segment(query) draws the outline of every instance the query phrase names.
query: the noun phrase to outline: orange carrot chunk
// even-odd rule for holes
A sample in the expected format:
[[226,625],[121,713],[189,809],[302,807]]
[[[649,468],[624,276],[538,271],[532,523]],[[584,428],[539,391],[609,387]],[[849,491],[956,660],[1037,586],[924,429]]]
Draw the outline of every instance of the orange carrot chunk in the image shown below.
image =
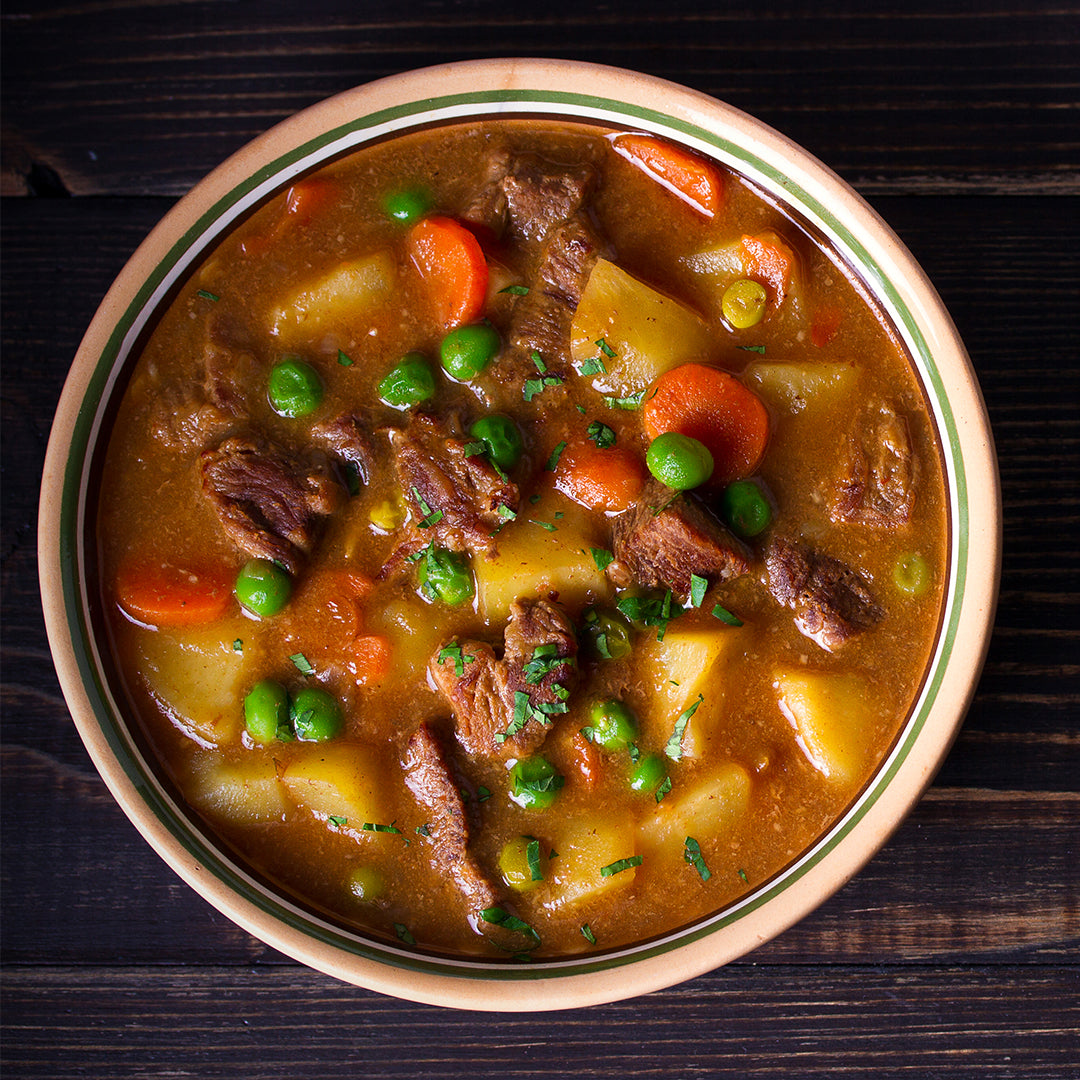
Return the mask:
[[756,236],[745,235],[741,238],[740,251],[745,275],[762,283],[770,294],[769,298],[777,308],[782,304],[790,284],[795,258],[793,250],[773,232]]
[[722,208],[724,192],[722,174],[715,166],[694,154],[662,140],[641,134],[625,134],[615,137],[612,143],[614,150],[706,216],[713,217]]
[[705,364],[687,363],[670,370],[660,377],[643,405],[643,427],[651,440],[666,432],[677,432],[699,440],[709,449],[714,461],[714,471],[710,482],[715,485],[752,475],[765,453],[769,431],[769,417],[765,405],[732,374]]
[[556,488],[568,497],[589,509],[616,512],[624,511],[637,499],[645,483],[645,468],[639,457],[629,450],[616,447],[601,449],[591,445],[582,445],[565,450],[560,458],[555,481]]
[[427,287],[435,318],[444,328],[449,329],[477,320],[483,312],[488,280],[488,267],[478,240],[470,231],[454,220],[444,217],[428,217],[414,225],[408,236],[408,250],[412,261]]
[[301,225],[308,225],[313,217],[333,202],[338,197],[338,185],[324,178],[312,177],[297,182],[288,191],[286,196],[285,217]]
[[350,643],[346,651],[348,657],[346,665],[358,685],[365,685],[379,680],[388,674],[391,666],[392,648],[389,638],[380,634],[366,634],[358,637]]
[[133,562],[124,565],[117,574],[116,589],[118,602],[123,611],[138,622],[155,627],[196,625],[210,623],[222,617],[230,607],[232,591],[231,581],[217,570],[210,571],[177,566],[170,563]]

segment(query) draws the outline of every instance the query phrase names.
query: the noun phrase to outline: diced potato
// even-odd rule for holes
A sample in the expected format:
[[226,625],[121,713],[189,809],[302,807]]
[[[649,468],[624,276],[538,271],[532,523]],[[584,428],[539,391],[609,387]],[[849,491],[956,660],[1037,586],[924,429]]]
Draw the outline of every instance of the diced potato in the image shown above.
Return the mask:
[[858,782],[866,766],[873,741],[863,735],[866,725],[868,688],[863,679],[855,675],[840,675],[812,672],[782,673],[776,680],[780,709],[796,731],[796,741],[811,764],[826,778],[847,784]]
[[404,597],[388,601],[380,609],[369,611],[368,629],[373,632],[384,632],[392,636],[392,675],[385,682],[393,684],[393,673],[404,679],[412,678],[410,673],[424,670],[435,649],[446,640],[451,632],[452,621],[444,617],[447,613],[442,605],[427,603],[418,597]]
[[645,858],[652,852],[654,858],[661,850],[666,857],[681,857],[685,838],[692,837],[703,846],[713,843],[732,829],[748,808],[752,782],[746,770],[735,762],[725,762],[705,773],[693,776],[685,787],[677,783],[672,791],[640,825],[639,838]]
[[[478,556],[471,561],[476,581],[481,615],[490,623],[502,622],[507,617],[511,603],[521,597],[557,593],[562,602],[576,608],[610,596],[611,586],[603,572],[598,569],[590,549],[599,545],[592,524],[585,512],[561,496],[549,494],[535,506],[523,505],[515,521],[508,523],[498,535],[493,558]],[[537,521],[556,526],[554,531],[546,531]],[[556,511],[565,514],[561,519],[554,518]]]
[[721,290],[745,273],[741,251],[741,238],[737,238],[723,244],[682,257],[680,261],[690,270],[703,277],[711,284]]
[[197,759],[193,766],[190,781],[185,787],[185,795],[196,808],[210,816],[238,825],[280,820],[286,812],[286,804],[274,762],[268,754],[253,751],[245,754],[240,762],[234,764],[219,760]]
[[271,313],[270,332],[285,344],[302,339],[309,340],[335,328],[354,326],[360,321],[369,319],[389,298],[396,282],[396,266],[389,252],[381,251],[345,263],[283,300]]
[[759,281],[769,293],[771,306],[777,308],[785,304],[796,311],[802,306],[802,288],[797,257],[787,242],[773,230],[765,230],[754,236],[742,236],[705,250],[683,257],[680,261],[709,285],[715,297],[715,309],[720,312],[723,292],[737,279],[747,277]]
[[630,820],[619,821],[603,821],[591,824],[585,821],[568,821],[563,830],[552,838],[551,845],[558,855],[549,863],[550,897],[543,905],[552,910],[579,903],[625,888],[633,882],[637,867],[631,867],[604,877],[601,869],[636,855],[635,828]]
[[178,728],[191,739],[204,745],[220,746],[237,740],[243,725],[243,698],[248,688],[250,651],[235,651],[234,642],[243,638],[253,625],[240,617],[206,627],[195,627],[181,631],[146,631],[140,642],[144,659],[143,674],[149,689]]
[[322,821],[337,819],[335,827],[352,834],[370,836],[385,834],[362,831],[364,823],[391,825],[387,818],[388,804],[384,794],[389,788],[390,781],[372,749],[356,743],[336,742],[305,747],[297,758],[291,761],[282,773],[281,781],[292,799]]
[[808,416],[819,410],[831,409],[841,398],[847,398],[852,394],[858,375],[858,369],[852,364],[840,362],[801,363],[778,361],[761,361],[749,364],[743,373],[746,384],[777,410],[782,413],[798,414],[806,412]]
[[663,642],[651,635],[640,645],[642,657],[638,671],[650,694],[646,712],[654,741],[663,742],[670,735],[679,716],[701,696],[703,700],[688,722],[682,741],[683,754],[690,759],[703,756],[710,737],[723,716],[722,703],[729,666],[745,651],[749,629],[726,626],[717,622],[716,627],[672,624],[667,627]]
[[612,263],[601,259],[594,268],[583,292],[571,326],[571,356],[576,363],[601,355],[596,342],[602,337],[616,356],[602,356],[609,375],[598,377],[593,384],[598,388],[624,395],[644,390],[663,373],[689,360],[704,358],[709,353],[711,337],[707,324],[697,313],[678,301],[658,292]]

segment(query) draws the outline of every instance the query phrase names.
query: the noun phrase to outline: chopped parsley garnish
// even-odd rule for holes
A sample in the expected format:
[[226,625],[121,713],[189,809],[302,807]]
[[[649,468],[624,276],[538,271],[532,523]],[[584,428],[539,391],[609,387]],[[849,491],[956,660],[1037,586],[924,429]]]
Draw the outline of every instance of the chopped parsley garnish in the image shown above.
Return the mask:
[[540,840],[533,838],[529,842],[526,848],[526,857],[530,873],[530,880],[537,882],[544,880],[540,861]]
[[738,875],[744,883],[749,884],[748,878],[745,872],[741,867],[737,871]]
[[475,660],[475,655],[464,654],[461,645],[457,642],[453,642],[440,650],[437,657],[437,662],[441,663],[448,659],[453,661],[455,674],[459,678],[463,676],[465,664]]
[[197,291],[197,295],[201,298],[216,302],[220,300],[221,297],[205,289],[200,289]]
[[523,296],[529,294],[529,288],[523,285],[516,285],[511,285],[499,290],[499,294],[507,294],[517,296]]
[[598,356],[584,359],[578,370],[580,375],[585,376],[601,374],[607,374],[607,369],[601,357]]
[[517,512],[505,504],[499,504],[496,508],[496,514],[505,521],[510,521],[515,520],[517,516]]
[[657,626],[657,639],[662,642],[668,622],[684,614],[685,610],[673,597],[670,588],[660,597],[624,596],[617,601],[616,607],[632,621],[648,626]]
[[[550,716],[566,713],[569,707],[566,703],[569,693],[558,682],[551,685],[552,691],[559,700],[553,703],[542,703],[535,706],[526,691],[515,691],[513,716],[505,732],[496,733],[494,737],[496,742],[501,743],[519,733],[530,720],[534,719],[548,727],[551,723]],[[524,782],[522,786],[526,786],[533,790],[555,791],[563,785],[563,777],[555,777],[559,781],[555,786],[537,787]]]
[[693,608],[699,608],[703,602],[708,586],[708,581],[703,577],[696,574],[691,574],[690,583],[690,606]]
[[477,802],[483,802],[491,798],[492,792],[482,785],[477,788]]
[[703,701],[703,695],[699,694],[696,701],[679,715],[675,723],[673,732],[666,745],[664,751],[665,755],[677,762],[683,757],[682,740],[688,723]]
[[546,374],[547,370],[547,367],[539,352],[533,351],[531,354],[531,358],[537,370],[541,375]]
[[664,798],[672,789],[672,782],[670,776],[665,776],[664,780],[660,784],[654,793],[656,802],[660,803]]
[[542,679],[560,665],[571,663],[570,659],[559,656],[557,643],[549,642],[536,647],[529,661],[524,665],[523,672],[527,685],[538,685]]
[[595,945],[597,942],[595,935],[588,923],[581,924],[580,931],[583,937],[591,944]]
[[444,516],[443,511],[438,509],[433,510],[423,497],[417,488],[414,485],[411,490],[414,497],[422,513],[425,515],[417,524],[419,528],[428,528],[441,522]]
[[344,816],[330,815],[328,818],[329,823],[338,828],[339,828],[347,824],[348,818]]
[[394,922],[394,926],[395,932],[400,941],[408,945],[416,945],[415,938],[404,924]]
[[565,511],[556,511],[554,515],[555,520],[560,520],[565,517]]
[[533,519],[528,519],[530,523],[537,525],[548,532],[556,532],[558,527],[551,523]]
[[702,881],[707,881],[712,875],[705,862],[698,841],[692,837],[687,836],[684,841],[684,861],[693,866],[698,873]]
[[600,449],[611,448],[616,442],[616,433],[608,426],[598,421],[593,421],[588,425],[587,432],[588,438]]
[[430,837],[432,833],[431,824],[425,823],[415,828],[416,835],[417,834],[424,837]]
[[744,625],[742,621],[736,616],[719,604],[713,607],[711,614],[716,618],[730,626],[737,627]]
[[350,496],[360,495],[361,487],[360,473],[358,467],[355,463],[349,462],[345,462],[343,468],[347,489]]
[[378,823],[364,822],[361,830],[379,833],[388,833],[392,834],[403,835],[401,830],[392,823],[389,825]]
[[749,351],[761,355],[765,355],[766,351],[766,346],[762,345],[741,345],[736,347],[743,351]]
[[600,873],[602,877],[607,878],[624,871],[641,865],[643,861],[642,856],[637,855],[619,860],[600,868]]
[[535,505],[539,502],[541,497],[539,493],[534,493],[529,497],[529,501],[531,505]]
[[233,641],[232,646],[234,652],[239,653],[243,653],[243,643],[242,639],[238,638]]
[[611,348],[603,337],[602,337],[594,342],[604,355],[610,359],[615,357],[616,355],[615,351]]
[[566,441],[562,440],[554,448],[546,464],[546,470],[554,472],[557,468],[561,456],[567,445]]
[[629,410],[635,410],[641,407],[646,391],[641,392],[623,397],[616,397],[604,396],[605,405],[610,408]]
[[307,676],[314,674],[315,669],[308,659],[301,653],[290,655],[289,659],[300,672]]
[[561,376],[553,375],[545,375],[543,378],[526,380],[523,386],[523,396],[525,401],[529,402],[546,388],[561,385],[564,381]]
[[606,549],[596,548],[590,548],[590,552],[597,569],[602,572],[613,562],[615,557],[612,552]]
[[467,443],[464,448],[465,456],[468,457],[486,455],[488,447],[486,442],[481,440]]
[[481,910],[480,915],[482,920],[491,924],[500,926],[506,929],[524,934],[533,940],[537,946],[541,940],[538,933],[528,924],[516,916],[511,915],[498,905]]
[[338,349],[337,361],[340,366],[347,367],[352,366],[354,362],[343,350]]

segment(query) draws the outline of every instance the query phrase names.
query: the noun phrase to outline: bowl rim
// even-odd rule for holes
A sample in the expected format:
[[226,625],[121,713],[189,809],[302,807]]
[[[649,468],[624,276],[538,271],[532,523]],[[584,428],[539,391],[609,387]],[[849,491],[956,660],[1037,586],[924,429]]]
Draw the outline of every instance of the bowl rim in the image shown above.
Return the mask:
[[[43,471],[39,519],[39,576],[49,642],[65,698],[87,750],[117,802],[158,854],[196,891],[255,937],[302,962],[345,981],[413,1001],[480,1010],[556,1009],[613,1001],[668,986],[716,968],[774,937],[817,907],[870,859],[921,796],[952,744],[976,686],[992,630],[1000,569],[1001,511],[999,479],[988,417],[969,357],[934,287],[893,231],[842,179],[789,139],[732,106],[665,80],[617,68],[574,61],[517,58],[459,62],[403,73],[346,91],[290,117],[243,147],[181,199],[141,244],[109,289],[76,354],[57,409]],[[858,801],[778,882],[766,883],[714,917],[641,946],[578,959],[519,965],[464,962],[357,939],[278,896],[268,905],[256,880],[197,836],[123,728],[88,629],[88,601],[81,572],[88,462],[102,432],[103,412],[125,354],[159,298],[247,207],[345,146],[421,125],[482,116],[559,116],[667,134],[746,173],[819,227],[840,249],[893,319],[916,361],[940,436],[949,491],[951,570],[942,631],[922,695],[897,743]]]

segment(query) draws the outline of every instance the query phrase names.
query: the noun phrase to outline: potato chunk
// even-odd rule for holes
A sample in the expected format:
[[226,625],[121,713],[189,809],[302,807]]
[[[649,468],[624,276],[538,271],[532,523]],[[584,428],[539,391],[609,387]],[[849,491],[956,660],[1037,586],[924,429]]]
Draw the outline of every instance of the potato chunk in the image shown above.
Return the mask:
[[729,666],[746,650],[749,628],[727,627],[712,619],[716,626],[671,624],[661,642],[652,634],[640,645],[642,658],[639,671],[650,693],[646,714],[652,730],[653,741],[662,744],[672,732],[677,719],[702,696],[702,702],[688,722],[682,741],[683,755],[690,758],[704,757],[707,744],[723,717],[722,703]]
[[664,295],[602,258],[596,264],[585,287],[571,326],[571,356],[576,363],[601,355],[597,342],[602,337],[615,356],[602,355],[608,373],[595,379],[596,387],[624,395],[644,390],[664,372],[688,360],[704,358],[708,353],[711,339],[707,324],[697,313],[673,298]]
[[242,639],[252,624],[238,618],[216,623],[211,627],[195,627],[181,631],[140,631],[140,644],[144,660],[142,672],[149,690],[176,726],[192,740],[203,745],[219,746],[237,741],[243,725],[243,697],[247,689],[248,653],[234,649],[233,642]]
[[860,780],[867,764],[873,740],[865,737],[868,688],[863,679],[855,675],[839,675],[809,672],[779,674],[775,684],[779,692],[779,707],[796,732],[796,741],[811,764],[825,777],[838,783],[853,784]]
[[605,877],[601,870],[636,855],[635,829],[631,821],[600,821],[592,823],[580,820],[567,822],[562,831],[553,837],[551,845],[558,855],[550,864],[550,897],[543,905],[552,910],[583,902],[625,888],[633,882],[637,868],[631,867]]
[[200,757],[195,760],[189,782],[184,787],[186,798],[198,809],[209,816],[239,825],[281,820],[286,811],[286,803],[273,760],[267,753],[247,752],[241,761],[234,763]]
[[799,363],[778,361],[762,361],[749,364],[743,374],[746,384],[755,391],[770,405],[781,413],[813,415],[833,408],[843,399],[852,396],[858,376],[858,370],[854,365],[840,362]]
[[351,834],[368,836],[385,835],[363,830],[364,823],[389,825],[387,801],[383,793],[388,790],[389,782],[373,750],[360,744],[339,742],[331,744],[306,747],[283,771],[281,781],[294,801],[313,814],[318,820],[331,823],[339,830]]
[[316,338],[330,330],[351,328],[358,329],[358,324],[368,322],[389,299],[396,280],[396,266],[389,252],[381,251],[342,264],[284,299],[270,314],[270,332],[284,344]]

